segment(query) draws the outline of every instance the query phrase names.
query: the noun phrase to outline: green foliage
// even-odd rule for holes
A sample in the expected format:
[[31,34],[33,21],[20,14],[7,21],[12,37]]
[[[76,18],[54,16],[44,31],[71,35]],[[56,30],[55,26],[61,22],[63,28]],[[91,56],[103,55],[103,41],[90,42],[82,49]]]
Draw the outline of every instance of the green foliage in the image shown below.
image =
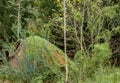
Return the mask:
[[94,47],[93,52],[92,50],[93,54],[91,56],[89,52],[86,53],[88,54],[82,54],[81,51],[78,51],[75,56],[75,59],[74,59],[76,66],[77,64],[76,70],[74,69],[76,72],[79,72],[77,76],[75,77],[79,78],[77,82],[80,82],[78,81],[82,80],[86,82],[86,80],[91,79],[93,79],[96,74],[94,73],[99,71],[99,68],[104,69],[100,67],[103,67],[104,66],[104,62],[108,59],[110,54],[111,54],[111,51],[109,46],[108,43],[106,43],[98,44],[100,43],[94,45]]
[[116,34],[120,34],[120,26],[117,27],[112,29],[112,35]]
[[103,12],[104,10],[104,14],[102,14],[109,18],[112,19],[117,15],[116,9],[120,6],[116,5],[114,6],[110,6],[104,7]]
[[105,61],[106,60],[110,57],[111,51],[108,43],[107,42],[105,43],[99,44],[95,44],[94,47],[93,51],[94,55],[93,53],[93,57],[95,60],[95,64],[96,62],[99,63],[95,65],[103,64]]
[[103,82],[108,83],[119,83],[120,80],[119,79],[120,74],[119,76],[120,70],[117,68],[108,68],[110,69],[105,68],[107,69],[102,70],[104,69],[100,69],[97,73],[96,71],[95,77],[95,81],[93,82],[98,83],[105,83]]

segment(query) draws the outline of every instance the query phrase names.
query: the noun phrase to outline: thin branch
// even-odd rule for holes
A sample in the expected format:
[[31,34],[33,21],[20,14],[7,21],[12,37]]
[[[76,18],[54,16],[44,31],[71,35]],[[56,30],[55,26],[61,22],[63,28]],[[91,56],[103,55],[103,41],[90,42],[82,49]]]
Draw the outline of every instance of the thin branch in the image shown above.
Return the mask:
[[81,46],[81,53],[82,55],[83,45],[83,29],[84,23],[84,19],[85,15],[84,17],[85,11],[85,4],[86,4],[85,0],[83,0],[83,6],[82,15],[83,19],[82,22],[80,29],[81,34],[80,35],[81,37],[80,38],[81,42],[80,40]]
[[17,35],[18,40],[20,37],[20,25],[21,27],[20,20],[20,10],[21,4],[21,0],[18,0],[18,22]]
[[65,56],[66,66],[66,70],[65,79],[65,83],[68,83],[68,61],[66,49],[66,0],[64,0],[64,4],[63,2],[64,8],[64,48]]

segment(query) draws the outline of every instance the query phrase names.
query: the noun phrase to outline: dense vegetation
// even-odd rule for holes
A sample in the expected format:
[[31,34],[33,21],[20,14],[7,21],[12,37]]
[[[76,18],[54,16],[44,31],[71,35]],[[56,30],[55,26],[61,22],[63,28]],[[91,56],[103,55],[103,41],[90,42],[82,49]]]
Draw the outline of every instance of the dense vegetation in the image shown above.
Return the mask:
[[[64,17],[63,12],[64,14],[64,9],[63,4],[64,0],[1,0],[0,3],[0,62],[0,83],[8,82],[11,83],[64,83],[65,79],[65,70],[64,45]],[[120,68],[119,70],[120,62],[120,0],[66,0],[66,20],[67,32],[66,36],[67,46],[66,44],[67,49],[69,77],[68,78],[70,83],[119,83],[120,81],[119,76],[120,78]],[[21,61],[25,63],[17,64],[17,66],[23,64],[19,69],[11,67],[11,64],[15,58],[14,56],[23,54],[25,59]],[[12,50],[16,53],[12,52],[12,59],[9,57]],[[19,41],[24,41],[21,49],[21,45]],[[55,59],[57,55],[60,58]],[[20,48],[20,52],[16,52]],[[26,41],[30,41],[29,43]],[[59,64],[62,63],[62,65]]]

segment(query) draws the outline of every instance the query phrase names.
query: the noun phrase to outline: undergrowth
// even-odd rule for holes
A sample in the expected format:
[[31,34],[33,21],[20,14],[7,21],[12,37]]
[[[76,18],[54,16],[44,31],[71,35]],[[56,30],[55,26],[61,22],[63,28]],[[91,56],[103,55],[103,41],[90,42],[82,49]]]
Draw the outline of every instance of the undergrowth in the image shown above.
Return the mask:
[[[7,61],[5,57],[3,57],[3,60],[5,64],[0,66],[0,83],[8,82],[9,83],[64,83],[65,75],[65,69],[64,65],[62,66],[58,66],[58,63],[56,63],[48,64],[46,57],[43,57],[44,54],[51,55],[47,57],[52,57],[51,54],[52,49],[48,49],[47,50],[46,45],[42,44],[44,49],[41,49],[44,51],[39,51],[39,52],[35,50],[35,47],[30,48],[28,53],[25,54],[24,59],[25,57],[25,62],[23,63],[19,63],[19,68],[17,68],[11,67],[11,64]],[[107,59],[108,61],[109,56],[111,53],[111,51],[107,42],[101,44],[100,43],[96,44],[94,44],[94,48],[91,52],[93,53],[86,52],[88,53],[83,53],[82,54],[80,49],[75,55],[74,59],[72,60],[69,59],[69,65],[68,63],[69,69],[69,79],[70,83],[119,83],[120,81],[119,76],[120,78],[120,69],[118,68],[107,65],[104,64]],[[33,45],[35,44],[30,44]],[[30,56],[33,55],[35,56]],[[84,50],[82,51],[84,52]],[[51,58],[50,60],[52,60]],[[39,48],[39,45],[38,46]],[[41,48],[41,45],[40,46]],[[56,48],[57,50],[57,47]]]

